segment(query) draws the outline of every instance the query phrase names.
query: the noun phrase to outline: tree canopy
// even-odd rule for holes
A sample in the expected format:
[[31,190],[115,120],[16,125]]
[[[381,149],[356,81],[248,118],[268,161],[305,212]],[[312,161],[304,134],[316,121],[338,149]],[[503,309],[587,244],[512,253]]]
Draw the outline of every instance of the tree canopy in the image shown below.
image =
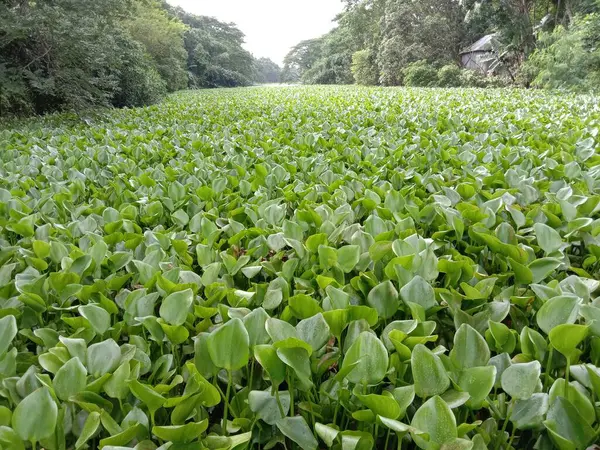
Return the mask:
[[274,63],[256,59],[243,47],[244,35],[234,24],[222,22],[214,18],[194,15],[157,0],[96,0],[89,2],[69,0],[36,1],[22,0],[0,0],[0,115],[42,113],[58,110],[81,109],[98,106],[138,106],[155,102],[167,93],[185,88],[226,87],[249,85],[255,82],[278,82],[279,67]]
[[[493,68],[501,67],[511,82],[544,86],[571,86],[571,81],[587,79],[585,83],[575,83],[589,87],[599,75],[597,48],[591,41],[599,25],[600,2],[595,0],[346,0],[344,10],[336,19],[337,26],[326,35],[299,43],[286,56],[283,71],[284,77],[306,83],[337,84],[351,83],[393,85],[403,84],[407,69],[417,63],[429,72],[447,67],[444,77],[456,72],[448,66],[460,66],[462,51],[483,36],[494,34],[499,45],[489,57],[496,59]],[[560,48],[569,49],[573,44],[577,54],[571,56],[567,67],[551,63]],[[556,78],[564,81],[547,82]]]

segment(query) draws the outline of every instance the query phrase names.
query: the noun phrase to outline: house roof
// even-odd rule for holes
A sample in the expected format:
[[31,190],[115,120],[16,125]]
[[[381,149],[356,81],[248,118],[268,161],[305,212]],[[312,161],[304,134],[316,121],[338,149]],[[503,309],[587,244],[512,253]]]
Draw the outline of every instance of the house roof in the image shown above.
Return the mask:
[[463,50],[460,54],[470,53],[475,52],[490,52],[495,51],[498,45],[498,42],[496,34],[491,34],[484,36],[467,48]]

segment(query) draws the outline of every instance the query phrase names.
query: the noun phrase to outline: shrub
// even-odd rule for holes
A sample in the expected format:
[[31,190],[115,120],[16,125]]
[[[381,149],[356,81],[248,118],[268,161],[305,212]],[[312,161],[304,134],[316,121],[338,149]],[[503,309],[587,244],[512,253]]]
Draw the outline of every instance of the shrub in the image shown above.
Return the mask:
[[461,85],[467,87],[486,87],[486,79],[485,75],[478,71],[466,69],[461,71]]
[[462,85],[461,74],[461,70],[457,65],[451,64],[442,67],[437,73],[439,86],[444,87],[458,87]]
[[437,70],[425,60],[421,60],[410,64],[403,70],[404,78],[404,83],[406,86],[421,87],[432,87],[438,85],[438,77]]
[[541,33],[539,41],[539,47],[531,56],[524,66],[520,76],[525,84],[531,84],[536,87],[551,89],[565,89],[577,91],[586,91],[590,89],[598,89],[598,80],[600,76],[600,52],[598,32],[600,25],[600,14],[592,14],[582,18],[577,18],[569,29],[559,26],[551,33]]

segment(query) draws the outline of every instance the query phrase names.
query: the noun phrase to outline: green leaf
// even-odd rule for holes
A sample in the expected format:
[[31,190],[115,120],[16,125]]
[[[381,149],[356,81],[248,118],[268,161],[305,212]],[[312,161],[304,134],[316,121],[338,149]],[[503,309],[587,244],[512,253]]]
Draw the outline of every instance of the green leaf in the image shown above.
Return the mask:
[[401,288],[400,293],[401,298],[405,302],[415,303],[421,306],[426,310],[438,306],[438,304],[435,298],[435,292],[429,283],[421,277],[417,275],[407,284]]
[[544,419],[549,407],[549,401],[548,394],[544,393],[535,393],[528,399],[515,401],[512,413],[510,419],[517,428],[521,430],[536,429],[542,428]]
[[186,289],[186,290],[175,292],[169,295],[162,301],[159,312],[161,318],[171,325],[174,326],[182,326],[186,321],[187,315],[190,311],[194,299],[194,295],[192,289]]
[[247,365],[249,358],[249,336],[242,321],[236,318],[229,321],[220,327],[214,330],[209,337],[207,342],[209,353],[213,363],[218,367],[231,371],[237,370]]
[[541,364],[537,361],[526,363],[522,363],[514,364],[505,369],[501,377],[502,389],[513,398],[523,400],[529,399],[536,390],[541,372]]
[[415,392],[420,398],[425,398],[441,394],[447,390],[451,384],[445,368],[439,357],[422,344],[417,344],[412,351],[411,364]]
[[344,358],[342,366],[342,370],[356,363],[354,369],[347,375],[347,379],[351,382],[357,384],[377,384],[382,381],[385,376],[388,367],[389,359],[387,351],[381,341],[371,332],[366,331],[361,333],[351,346]]
[[316,300],[309,296],[304,294],[299,294],[289,298],[288,302],[290,309],[296,318],[301,319],[306,319],[314,316],[324,311]]
[[[275,394],[274,394],[269,391],[251,391],[248,396],[248,403],[252,412],[256,413],[257,417],[269,425],[275,425],[277,422],[288,414],[290,407],[290,396],[288,391],[281,391]],[[278,398],[283,410],[283,416],[279,408]]]
[[571,358],[579,344],[584,341],[588,334],[588,328],[587,326],[572,324],[563,324],[555,327],[550,331],[549,336],[550,343],[553,347],[567,358]]
[[107,373],[113,372],[119,365],[121,358],[121,351],[116,342],[112,338],[92,345],[87,349],[87,367],[88,371],[93,377],[98,378]]
[[253,310],[242,319],[249,336],[249,343],[250,347],[254,347],[254,346],[268,343],[270,339],[265,327],[267,319],[269,319],[269,316],[263,308],[261,307]]
[[13,429],[6,426],[0,426],[0,445],[7,449],[16,450],[26,450],[22,440]]
[[474,367],[463,370],[458,377],[458,383],[457,383],[462,390],[469,393],[470,398],[467,402],[467,407],[474,409],[481,409],[483,402],[489,394],[494,386],[496,377],[496,367],[492,365],[490,366],[486,366]]
[[21,401],[15,408],[12,418],[12,427],[23,441],[34,441],[38,442],[53,435],[56,427],[58,414],[58,408],[47,387],[43,387],[36,390]]
[[125,399],[129,392],[128,380],[129,380],[131,373],[129,361],[126,361],[118,367],[106,382],[104,383],[103,388],[104,392],[111,398],[120,399]]
[[331,335],[329,326],[321,313],[319,313],[307,319],[301,320],[296,326],[297,333],[299,338],[310,345],[313,350],[319,350],[327,344]]
[[532,274],[532,283],[539,283],[546,279],[549,275],[553,273],[562,263],[559,259],[553,258],[541,258],[537,259],[530,263],[528,267]]
[[56,373],[53,382],[55,392],[58,398],[64,401],[66,401],[72,396],[84,390],[87,383],[87,372],[80,360],[76,356],[65,363]]
[[547,225],[541,223],[537,223],[534,225],[534,229],[538,243],[538,244],[546,254],[549,254],[558,251],[561,247],[563,243],[561,237],[557,231]]
[[286,367],[283,361],[281,361],[277,354],[277,350],[271,345],[257,345],[254,349],[254,353],[257,360],[269,376],[274,387],[278,386],[285,381],[286,375]]
[[208,427],[208,420],[204,420],[196,423],[188,423],[184,425],[166,426],[155,426],[151,429],[153,434],[164,441],[168,441],[176,443],[188,443],[193,441],[199,437]]
[[337,249],[337,260],[339,265],[346,274],[352,271],[358,263],[360,259],[360,247],[357,245],[347,245]]
[[148,409],[152,414],[164,405],[166,399],[149,386],[141,383],[136,380],[130,380],[128,384],[131,391],[134,396],[148,407]]
[[584,449],[591,443],[595,436],[594,430],[581,416],[573,405],[566,399],[562,397],[558,397],[553,403],[548,411],[546,420],[543,422],[550,435],[551,439],[559,449]]
[[[447,443],[458,437],[455,417],[452,411],[446,403],[438,396],[434,396],[423,404],[416,412],[411,422],[411,426],[418,430],[428,434],[430,441],[440,445]],[[423,448],[421,439],[417,437],[416,444]]]
[[487,343],[481,334],[468,324],[462,324],[454,336],[454,346],[450,352],[450,358],[456,366],[462,369],[487,365],[490,358],[490,351]]
[[4,355],[7,350],[11,344],[18,331],[17,323],[15,317],[12,315],[8,315],[1,318],[0,321],[0,356]]
[[278,429],[287,437],[294,442],[301,448],[304,450],[317,450],[318,444],[304,418],[300,416],[296,416],[294,417],[286,417],[280,420],[276,423]]
[[399,305],[398,293],[391,281],[387,280],[374,287],[369,293],[367,299],[367,303],[376,310],[379,316],[384,319],[388,319],[394,315],[398,309]]
[[104,334],[111,326],[111,318],[109,313],[104,309],[96,305],[92,304],[79,306],[78,310],[81,316],[82,316],[89,321],[94,331],[100,335]]
[[354,394],[363,405],[369,409],[376,415],[377,415],[393,419],[397,419],[402,412],[400,406],[391,393],[385,391],[383,395],[372,394],[364,395],[358,392],[357,388],[354,389]]
[[555,327],[562,324],[573,324],[577,319],[581,298],[573,295],[564,295],[548,299],[537,312],[536,319],[538,325],[547,335]]
[[507,258],[513,271],[515,276],[515,282],[522,284],[529,284],[534,282],[534,276],[532,270],[526,266],[518,262],[511,258]]
[[99,444],[101,448],[105,448],[111,446],[126,446],[132,441],[137,438],[139,438],[147,434],[147,430],[145,426],[139,423],[113,436],[102,439]]
[[596,421],[596,416],[594,407],[591,401],[587,396],[587,392],[577,388],[580,388],[577,383],[566,383],[565,379],[559,377],[553,384],[549,392],[549,402],[551,406],[558,397],[565,397],[577,410],[582,417],[591,425]]
[[99,412],[91,412],[88,416],[84,424],[79,437],[76,442],[75,447],[78,449],[84,446],[96,433],[99,427],[101,422],[100,418],[101,416]]

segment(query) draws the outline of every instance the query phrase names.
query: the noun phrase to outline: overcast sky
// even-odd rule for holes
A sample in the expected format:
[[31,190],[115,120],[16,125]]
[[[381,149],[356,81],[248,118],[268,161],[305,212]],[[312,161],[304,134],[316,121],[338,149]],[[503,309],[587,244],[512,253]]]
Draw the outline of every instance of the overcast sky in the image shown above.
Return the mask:
[[327,32],[335,25],[332,21],[338,13],[342,11],[343,5],[341,0],[168,0],[170,4],[180,6],[188,12],[199,15],[212,16],[222,21],[236,23],[241,31],[246,35],[246,41],[245,48],[251,52],[257,57],[268,57],[281,65],[284,57],[292,46],[303,40],[318,37]]

